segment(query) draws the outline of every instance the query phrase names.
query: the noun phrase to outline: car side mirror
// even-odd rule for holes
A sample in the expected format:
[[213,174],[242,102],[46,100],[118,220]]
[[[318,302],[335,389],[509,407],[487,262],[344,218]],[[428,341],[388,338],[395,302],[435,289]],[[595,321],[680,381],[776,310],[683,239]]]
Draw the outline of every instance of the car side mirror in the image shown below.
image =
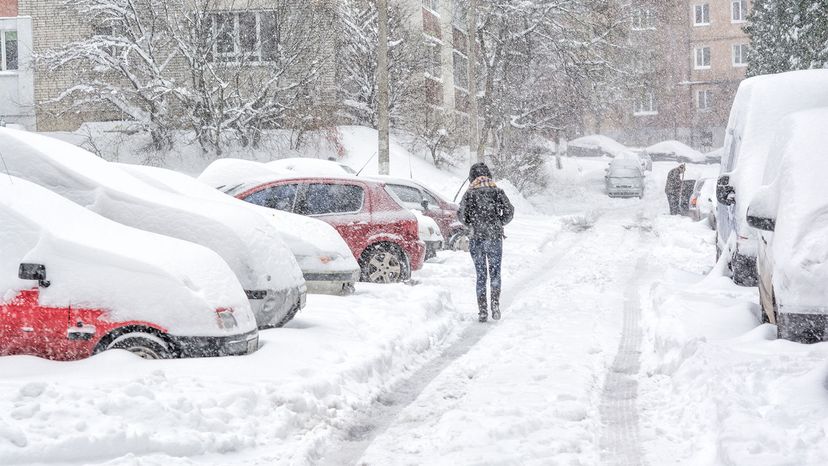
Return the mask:
[[36,280],[41,287],[45,288],[49,287],[51,283],[46,278],[46,265],[29,263],[21,263],[19,267],[18,276],[20,279],[27,280]]
[[736,196],[735,188],[730,185],[730,175],[722,175],[717,181],[716,197],[718,202],[723,205],[728,206],[735,204]]
[[748,211],[747,217],[747,221],[750,226],[759,230],[767,231],[772,232],[775,230],[775,219],[763,217],[752,215]]
[[427,211],[429,208],[429,201],[425,199],[424,198],[421,202],[421,207],[422,205],[423,209]]

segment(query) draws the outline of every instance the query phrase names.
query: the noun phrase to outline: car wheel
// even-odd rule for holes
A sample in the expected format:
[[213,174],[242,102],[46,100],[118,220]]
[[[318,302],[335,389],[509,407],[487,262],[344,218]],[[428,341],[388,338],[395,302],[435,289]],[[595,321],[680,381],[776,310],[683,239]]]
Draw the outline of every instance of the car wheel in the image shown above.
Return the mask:
[[755,261],[739,254],[734,254],[731,258],[731,269],[733,282],[737,285],[747,287],[757,286],[758,280]]
[[107,345],[106,349],[123,349],[139,356],[145,359],[170,359],[173,355],[170,345],[161,338],[153,334],[142,332],[132,332],[119,336]]
[[405,280],[408,275],[408,263],[407,259],[402,252],[393,247],[387,246],[375,246],[370,248],[363,255],[363,260],[361,261],[362,275],[362,280],[372,283],[397,283]]
[[462,231],[454,234],[450,239],[449,246],[451,250],[469,252],[469,243],[470,241],[467,233]]

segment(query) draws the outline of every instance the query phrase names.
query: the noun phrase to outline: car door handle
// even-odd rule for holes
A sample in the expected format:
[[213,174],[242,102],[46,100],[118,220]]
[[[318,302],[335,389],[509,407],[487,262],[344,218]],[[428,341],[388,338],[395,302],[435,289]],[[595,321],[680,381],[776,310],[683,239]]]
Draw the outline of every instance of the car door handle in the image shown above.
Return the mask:
[[24,332],[29,333],[34,332],[34,328],[32,327],[28,327],[28,326],[26,327],[21,327],[21,331]]

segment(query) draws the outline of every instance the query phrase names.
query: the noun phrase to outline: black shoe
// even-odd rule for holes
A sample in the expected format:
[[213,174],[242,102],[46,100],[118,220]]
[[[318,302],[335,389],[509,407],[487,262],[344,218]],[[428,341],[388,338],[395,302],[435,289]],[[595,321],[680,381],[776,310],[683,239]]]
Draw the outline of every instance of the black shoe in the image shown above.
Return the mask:
[[488,318],[488,314],[485,312],[480,312],[479,315],[479,322],[483,323],[487,322]]
[[501,316],[500,310],[499,307],[499,303],[495,302],[493,302],[491,306],[492,319],[495,320],[500,320]]

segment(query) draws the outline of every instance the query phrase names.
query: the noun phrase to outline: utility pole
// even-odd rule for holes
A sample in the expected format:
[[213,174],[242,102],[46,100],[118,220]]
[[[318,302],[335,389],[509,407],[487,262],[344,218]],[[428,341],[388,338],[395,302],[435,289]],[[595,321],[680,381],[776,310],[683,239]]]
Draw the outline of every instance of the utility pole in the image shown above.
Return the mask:
[[377,0],[379,29],[378,27],[377,68],[378,102],[378,152],[379,175],[390,175],[389,120],[389,84],[388,61],[388,0]]
[[469,102],[470,107],[469,112],[470,123],[469,130],[470,161],[472,164],[478,162],[483,162],[484,154],[479,151],[479,127],[477,89],[477,66],[478,62],[477,55],[477,33],[478,11],[478,0],[469,0],[468,23],[468,80]]

